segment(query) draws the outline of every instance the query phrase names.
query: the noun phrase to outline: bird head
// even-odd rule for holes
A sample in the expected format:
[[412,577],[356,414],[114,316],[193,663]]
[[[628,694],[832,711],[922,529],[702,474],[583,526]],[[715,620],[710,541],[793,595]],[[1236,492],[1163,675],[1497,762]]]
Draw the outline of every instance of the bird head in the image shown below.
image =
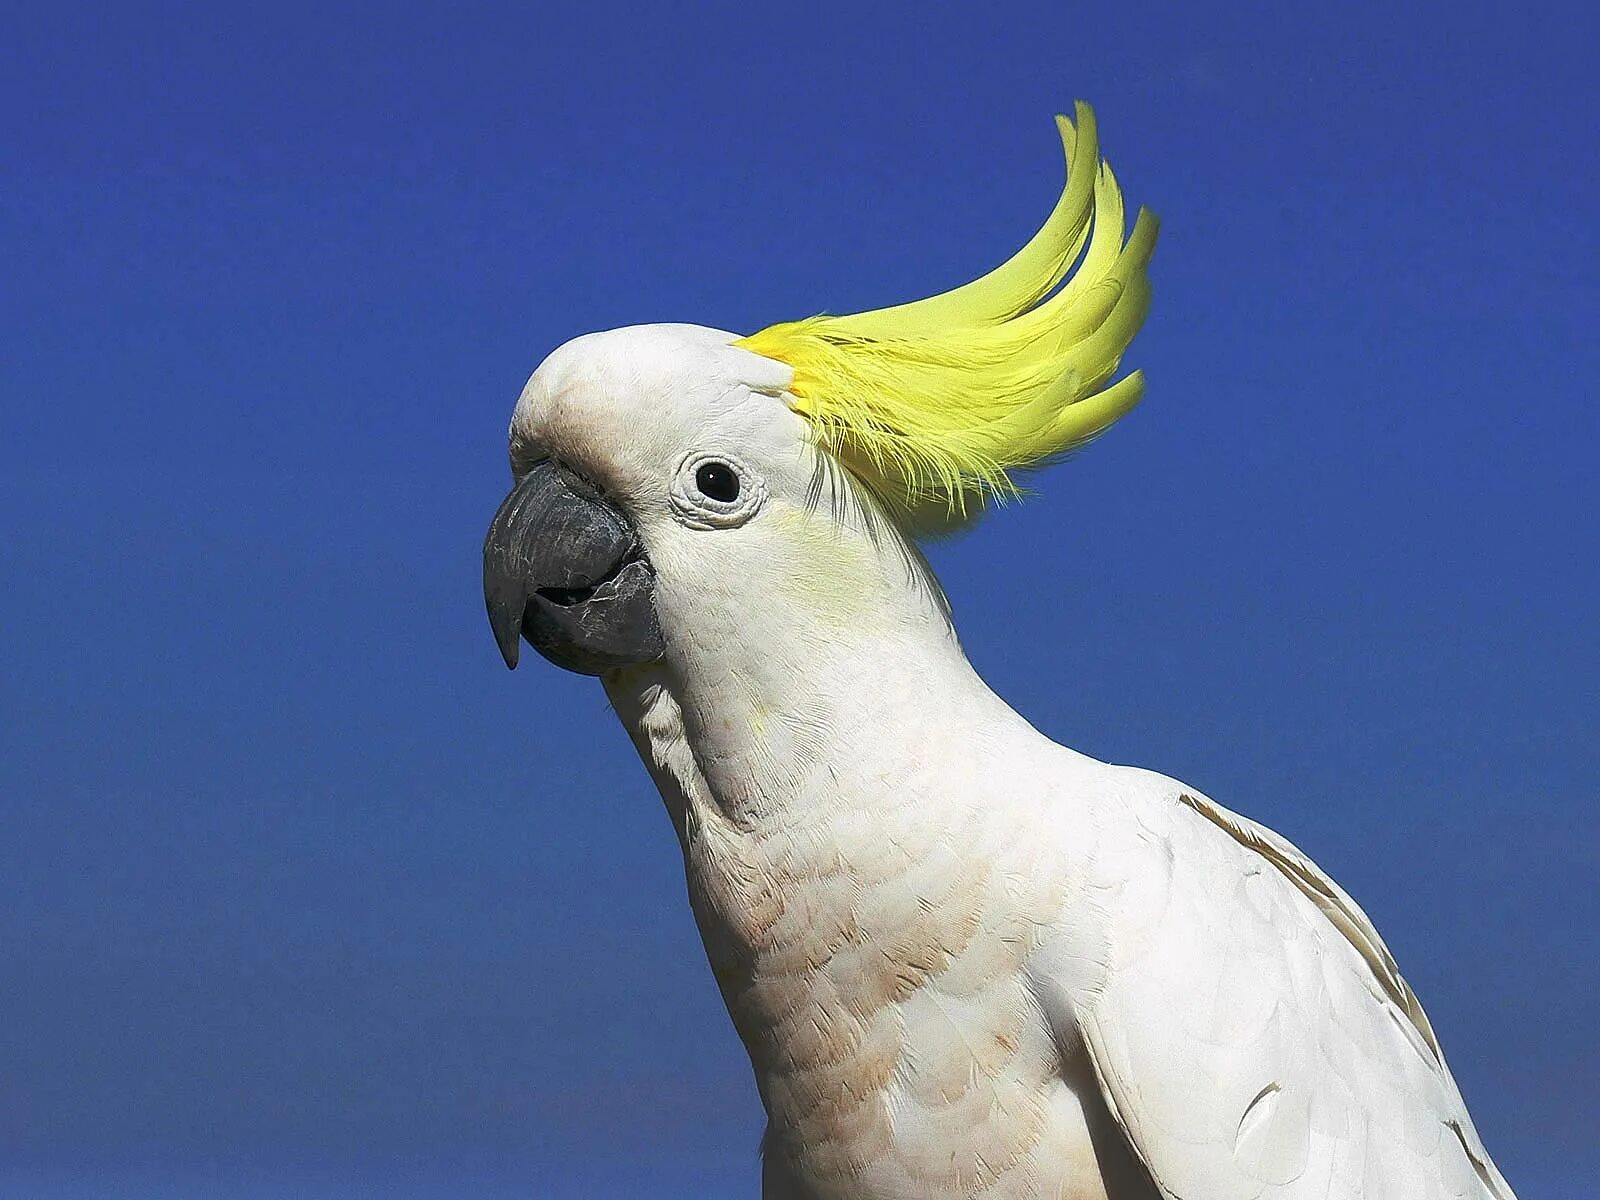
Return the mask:
[[1016,473],[1054,461],[1097,436],[1137,403],[1143,386],[1138,372],[1110,382],[1149,305],[1146,267],[1155,243],[1156,221],[1143,210],[1126,240],[1120,189],[1099,155],[1093,112],[1080,103],[1074,120],[1057,118],[1068,164],[1065,190],[1042,228],[1016,255],[977,281],[934,297],[881,310],[781,323],[747,336],[690,325],[642,325],[582,336],[556,349],[533,373],[516,406],[509,431],[514,485],[493,520],[484,547],[486,603],[496,639],[509,667],[516,665],[521,637],[558,666],[595,675],[667,656],[675,640],[716,641],[731,625],[758,629],[791,611],[861,630],[895,611],[909,574],[927,585],[913,541],[967,525],[992,503],[1017,494]]

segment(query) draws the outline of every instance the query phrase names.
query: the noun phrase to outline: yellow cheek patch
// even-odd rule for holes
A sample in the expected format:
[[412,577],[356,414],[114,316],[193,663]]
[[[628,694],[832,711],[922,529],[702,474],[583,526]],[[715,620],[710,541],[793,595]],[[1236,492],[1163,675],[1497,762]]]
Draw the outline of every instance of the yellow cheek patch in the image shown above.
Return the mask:
[[809,509],[776,499],[771,501],[765,520],[774,537],[774,552],[781,557],[781,585],[785,594],[824,623],[858,626],[883,609],[878,594],[883,585],[883,568],[876,554],[857,530],[842,528],[830,518],[827,508]]
[[1148,311],[1150,292],[1146,271],[1157,239],[1157,220],[1143,209],[1125,242],[1122,194],[1110,167],[1100,161],[1094,112],[1079,102],[1073,120],[1056,117],[1067,160],[1067,181],[1057,205],[1037,234],[1011,259],[979,279],[943,294],[890,308],[842,316],[818,316],[768,327],[735,343],[793,368],[792,406],[810,422],[822,447],[868,484],[896,516],[923,531],[955,527],[976,514],[989,497],[1016,494],[1012,471],[1046,464],[1097,436],[1138,403],[1143,379],[1137,371],[1107,386]]

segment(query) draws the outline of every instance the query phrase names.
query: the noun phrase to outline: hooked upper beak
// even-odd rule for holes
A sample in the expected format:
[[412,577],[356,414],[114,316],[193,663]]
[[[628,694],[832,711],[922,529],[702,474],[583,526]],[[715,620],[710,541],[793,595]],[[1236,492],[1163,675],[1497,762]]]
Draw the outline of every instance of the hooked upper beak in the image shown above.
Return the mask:
[[505,498],[492,521],[484,543],[484,593],[491,627],[508,669],[517,667],[520,637],[525,637],[544,657],[562,668],[594,676],[610,669],[653,661],[663,653],[664,641],[653,603],[654,572],[635,529],[623,514],[588,483],[551,459],[535,464]]

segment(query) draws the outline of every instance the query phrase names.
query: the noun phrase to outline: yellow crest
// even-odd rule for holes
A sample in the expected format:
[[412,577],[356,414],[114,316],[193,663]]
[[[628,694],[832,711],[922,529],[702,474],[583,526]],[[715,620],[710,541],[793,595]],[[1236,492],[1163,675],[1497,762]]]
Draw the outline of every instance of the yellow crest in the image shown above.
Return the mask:
[[793,368],[793,408],[811,422],[823,447],[865,481],[896,515],[922,531],[953,527],[980,511],[987,497],[1016,494],[1012,471],[1045,464],[1096,437],[1137,403],[1143,388],[1138,371],[1105,387],[1142,322],[1150,302],[1146,269],[1156,242],[1157,221],[1142,208],[1125,245],[1122,195],[1110,167],[1100,161],[1093,111],[1080,101],[1073,120],[1056,117],[1068,161],[1065,189],[1046,223],[1016,255],[981,278],[949,292],[899,306],[844,316],[822,316],[770,326],[735,343]]

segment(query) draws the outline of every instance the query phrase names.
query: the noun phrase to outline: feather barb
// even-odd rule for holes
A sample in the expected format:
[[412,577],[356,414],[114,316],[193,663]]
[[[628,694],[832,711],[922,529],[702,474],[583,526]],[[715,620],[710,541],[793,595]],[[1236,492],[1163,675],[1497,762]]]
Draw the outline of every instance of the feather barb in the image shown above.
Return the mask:
[[1100,159],[1096,123],[1088,104],[1078,103],[1074,119],[1056,117],[1067,161],[1066,185],[1044,226],[1011,259],[973,282],[925,300],[843,316],[820,316],[769,326],[735,344],[791,366],[790,404],[811,423],[821,446],[865,481],[897,515],[924,532],[954,527],[977,515],[989,498],[1016,495],[1013,471],[1045,465],[1096,437],[1139,402],[1144,381],[1137,371],[1107,386],[1147,312],[1150,294],[1146,271],[1157,239],[1157,220],[1142,209],[1125,241],[1122,194],[1113,173]]

